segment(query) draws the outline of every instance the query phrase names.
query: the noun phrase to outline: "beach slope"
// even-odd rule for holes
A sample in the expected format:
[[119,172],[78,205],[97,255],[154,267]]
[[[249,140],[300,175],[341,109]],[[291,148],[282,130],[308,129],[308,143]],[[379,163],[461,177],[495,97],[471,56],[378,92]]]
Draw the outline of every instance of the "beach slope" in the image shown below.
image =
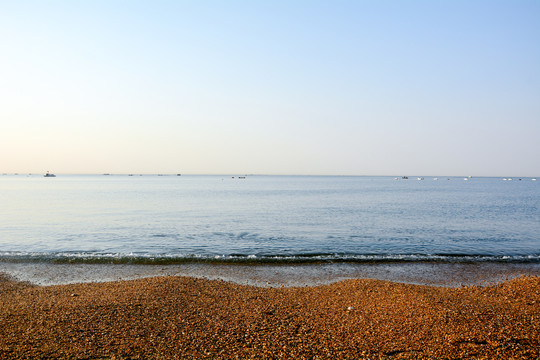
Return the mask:
[[261,288],[225,282],[183,277],[159,277],[127,281],[48,286],[44,287],[15,282],[0,276],[0,359],[49,358],[84,359],[94,358],[129,359],[211,358],[215,359],[246,358],[313,358],[330,359],[427,358],[448,359],[471,358],[523,358],[532,359],[540,357],[540,277],[524,277],[488,287],[441,288],[362,279],[344,281],[324,286],[296,288]]

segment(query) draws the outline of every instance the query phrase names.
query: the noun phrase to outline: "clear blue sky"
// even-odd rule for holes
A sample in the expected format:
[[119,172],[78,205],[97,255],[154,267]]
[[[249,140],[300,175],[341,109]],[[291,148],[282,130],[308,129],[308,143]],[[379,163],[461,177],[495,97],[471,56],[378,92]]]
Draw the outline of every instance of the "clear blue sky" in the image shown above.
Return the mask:
[[298,174],[540,176],[540,1],[290,1],[0,1],[0,172],[115,173],[237,173]]

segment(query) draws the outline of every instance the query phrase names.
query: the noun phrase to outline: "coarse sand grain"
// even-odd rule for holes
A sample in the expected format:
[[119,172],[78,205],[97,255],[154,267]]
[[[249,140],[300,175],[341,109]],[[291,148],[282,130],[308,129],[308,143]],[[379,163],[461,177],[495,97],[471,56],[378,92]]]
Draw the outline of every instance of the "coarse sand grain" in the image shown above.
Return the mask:
[[414,285],[362,279],[344,281],[324,286],[306,287],[263,288],[220,281],[181,277],[158,277],[126,281],[47,286],[37,286],[0,277],[0,359],[233,359],[368,359],[540,359],[540,277],[523,277],[488,287],[477,286],[454,288]]

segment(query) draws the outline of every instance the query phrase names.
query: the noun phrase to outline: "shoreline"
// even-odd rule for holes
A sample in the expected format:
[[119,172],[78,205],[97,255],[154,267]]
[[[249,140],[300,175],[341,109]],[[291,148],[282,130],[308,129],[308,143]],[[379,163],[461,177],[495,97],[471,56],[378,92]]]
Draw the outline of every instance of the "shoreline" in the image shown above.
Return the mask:
[[239,284],[263,287],[292,287],[328,285],[340,281],[354,279],[368,279],[388,281],[408,284],[447,287],[474,286],[487,286],[494,285],[503,281],[523,276],[540,276],[540,263],[497,263],[483,262],[471,263],[405,262],[346,264],[348,263],[276,265],[203,264],[199,263],[168,265],[112,264],[62,264],[40,263],[18,263],[0,262],[0,274],[4,273],[19,281],[26,282],[36,285],[61,285],[77,283],[105,282],[167,276],[183,276],[213,280],[222,280]]
[[395,359],[462,358],[538,358],[540,354],[540,276],[522,277],[489,286],[468,286],[456,288],[416,285],[365,279],[345,280],[326,285],[307,287],[258,287],[217,280],[170,276],[108,282],[42,286],[12,281],[0,275],[0,355],[1,359],[38,358],[74,359],[93,358],[145,358],[162,359],[185,358],[210,358],[214,359],[247,358]]

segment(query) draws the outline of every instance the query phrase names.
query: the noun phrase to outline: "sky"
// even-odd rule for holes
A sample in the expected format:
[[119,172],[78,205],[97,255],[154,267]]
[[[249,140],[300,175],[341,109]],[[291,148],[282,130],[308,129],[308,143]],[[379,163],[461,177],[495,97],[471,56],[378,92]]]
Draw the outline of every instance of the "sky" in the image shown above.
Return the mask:
[[113,173],[372,175],[540,176],[540,1],[455,0],[441,1],[336,0],[166,1],[99,0],[85,1],[0,1],[0,172]]

